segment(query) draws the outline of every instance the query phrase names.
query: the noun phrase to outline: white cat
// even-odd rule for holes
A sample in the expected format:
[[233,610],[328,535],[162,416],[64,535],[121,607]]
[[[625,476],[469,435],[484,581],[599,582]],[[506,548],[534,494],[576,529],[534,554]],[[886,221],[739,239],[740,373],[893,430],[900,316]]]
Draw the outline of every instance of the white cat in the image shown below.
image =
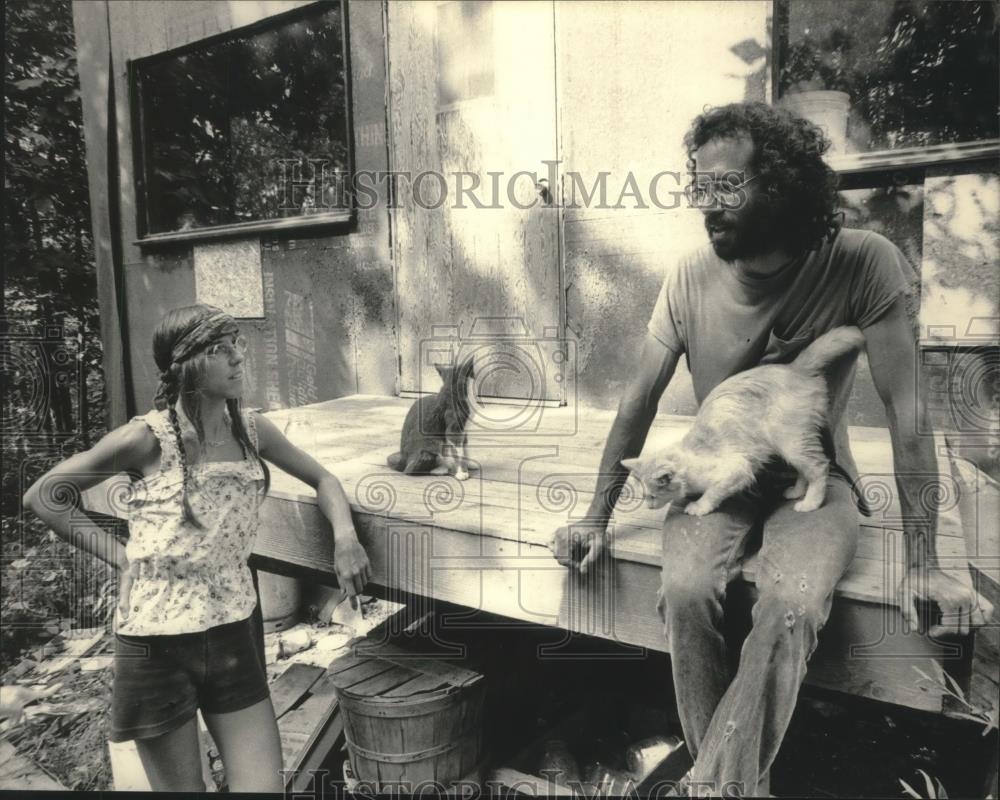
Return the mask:
[[785,498],[798,499],[793,508],[804,513],[818,509],[824,503],[832,442],[827,421],[827,386],[822,372],[832,361],[863,348],[864,338],[858,327],[838,327],[817,338],[789,365],[763,365],[734,375],[719,384],[705,399],[690,430],[677,445],[649,457],[623,459],[621,463],[643,484],[649,508],[660,508],[668,502],[690,495],[701,495],[684,509],[686,513],[700,517],[715,510],[723,500],[751,486],[763,465],[777,455],[799,472],[796,484],[785,492]]

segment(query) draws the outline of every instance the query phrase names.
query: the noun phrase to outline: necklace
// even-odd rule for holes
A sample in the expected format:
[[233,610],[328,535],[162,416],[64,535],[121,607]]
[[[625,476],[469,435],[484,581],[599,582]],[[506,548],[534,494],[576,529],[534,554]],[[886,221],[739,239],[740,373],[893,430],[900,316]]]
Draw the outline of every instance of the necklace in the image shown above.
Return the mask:
[[[206,437],[206,445],[211,448],[217,448],[225,445],[226,441],[225,435],[223,433],[223,438],[216,440],[210,439]],[[227,411],[223,417],[223,431],[227,431],[231,423],[231,419]]]

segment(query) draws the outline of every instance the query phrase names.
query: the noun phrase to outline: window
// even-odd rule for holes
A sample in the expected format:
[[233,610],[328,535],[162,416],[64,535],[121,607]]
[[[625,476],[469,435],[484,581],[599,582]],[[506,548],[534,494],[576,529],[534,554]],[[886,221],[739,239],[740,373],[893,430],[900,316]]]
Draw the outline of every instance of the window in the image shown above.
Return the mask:
[[[1000,339],[997,332],[997,276],[1000,230],[995,222],[1000,193],[997,158],[1000,153],[1000,38],[998,4],[992,0],[774,0],[774,41],[776,53],[773,93],[778,102],[824,127],[832,142],[829,163],[840,174],[841,202],[847,226],[877,230],[899,246],[915,269],[908,311],[920,339],[919,382],[935,429],[976,437],[997,435],[995,404]],[[969,384],[959,390],[952,371]],[[866,378],[859,391],[874,395]]]
[[350,219],[350,152],[345,14],[342,2],[324,2],[131,64],[140,237],[144,241],[167,238],[205,238],[235,229],[288,227]]
[[893,150],[997,139],[1000,74],[996,4],[990,0],[898,0],[889,3],[866,0],[781,0],[777,11],[779,52],[778,91],[784,104],[819,108],[831,126],[830,132],[839,153]]

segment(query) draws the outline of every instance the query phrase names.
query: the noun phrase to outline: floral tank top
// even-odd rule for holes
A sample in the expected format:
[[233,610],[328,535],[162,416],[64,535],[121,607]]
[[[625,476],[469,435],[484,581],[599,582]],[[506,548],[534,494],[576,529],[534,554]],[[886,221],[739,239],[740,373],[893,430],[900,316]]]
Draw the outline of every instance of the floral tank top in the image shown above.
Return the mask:
[[[243,461],[219,461],[189,465],[188,497],[193,513],[203,526],[202,530],[182,519],[183,467],[168,411],[153,411],[140,417],[158,438],[161,451],[159,471],[133,482],[128,502],[129,538],[125,551],[133,577],[126,614],[116,610],[115,632],[127,635],[158,635],[200,632],[215,626],[245,619],[254,611],[257,601],[247,561],[256,539],[259,506],[263,499],[259,493],[264,477],[262,468],[250,452]],[[255,416],[244,410],[244,425],[255,448],[258,444]]]

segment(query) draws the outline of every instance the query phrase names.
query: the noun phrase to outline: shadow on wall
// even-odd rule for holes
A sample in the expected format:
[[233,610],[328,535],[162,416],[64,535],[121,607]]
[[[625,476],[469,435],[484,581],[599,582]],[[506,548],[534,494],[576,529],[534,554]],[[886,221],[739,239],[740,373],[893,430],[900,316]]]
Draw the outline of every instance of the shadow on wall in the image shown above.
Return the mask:
[[347,257],[349,249],[341,239],[320,239],[286,242],[263,249],[263,271],[266,320],[241,320],[239,324],[257,332],[252,352],[253,385],[247,384],[247,401],[266,408],[293,407],[358,393],[392,395],[395,382],[394,351],[394,317],[391,268],[379,259]]
[[[694,4],[602,4],[580,19],[575,15],[559,16],[560,99],[563,170],[577,173],[588,188],[603,171],[609,173],[608,207],[565,210],[564,262],[568,327],[579,340],[579,391],[582,403],[607,409],[616,407],[634,370],[649,319],[668,267],[682,254],[707,243],[700,212],[689,210],[683,201],[671,209],[671,192],[680,192],[686,183],[687,156],[681,141],[693,118],[709,105],[764,100],[768,95],[771,3],[724,4],[709,2]],[[690,378],[683,358],[659,406],[664,413],[692,414],[696,409]],[[588,48],[582,46],[597,28],[607,31],[608,45],[623,57],[605,69],[595,70]],[[620,189],[631,174],[643,196],[641,202],[629,197],[619,200]],[[677,179],[662,178],[653,199],[650,187],[652,177],[663,172],[677,173]],[[651,29],[663,35],[650,37]]]
[[969,338],[968,344],[973,345],[985,338],[999,335],[1000,296],[1000,175],[993,173],[959,175],[954,170],[940,169],[929,173],[925,181],[924,250],[920,319],[922,336],[931,335],[928,328],[953,329],[952,338]]
[[[436,391],[439,381],[431,363],[434,359],[447,360],[449,351],[457,357],[460,349],[476,353],[477,373],[485,377],[478,388],[487,395],[521,396],[521,391],[534,397],[559,396],[560,386],[549,382],[545,365],[538,362],[534,347],[522,348],[523,343],[531,345],[544,336],[543,326],[557,327],[558,307],[552,269],[533,269],[524,241],[536,230],[527,220],[516,221],[501,211],[478,211],[479,216],[504,214],[481,226],[474,211],[456,220],[443,213],[439,221],[447,247],[401,250],[400,274],[406,276],[400,289],[400,345],[405,391]],[[508,247],[508,256],[497,255],[505,240],[519,239]],[[456,341],[441,333],[451,328],[462,337]],[[552,209],[535,209],[524,214],[552,214]],[[490,342],[508,342],[509,347],[489,347]],[[434,275],[433,281],[421,276]],[[554,267],[555,254],[549,256]],[[535,378],[545,377],[540,385]],[[502,339],[493,337],[508,334]]]

